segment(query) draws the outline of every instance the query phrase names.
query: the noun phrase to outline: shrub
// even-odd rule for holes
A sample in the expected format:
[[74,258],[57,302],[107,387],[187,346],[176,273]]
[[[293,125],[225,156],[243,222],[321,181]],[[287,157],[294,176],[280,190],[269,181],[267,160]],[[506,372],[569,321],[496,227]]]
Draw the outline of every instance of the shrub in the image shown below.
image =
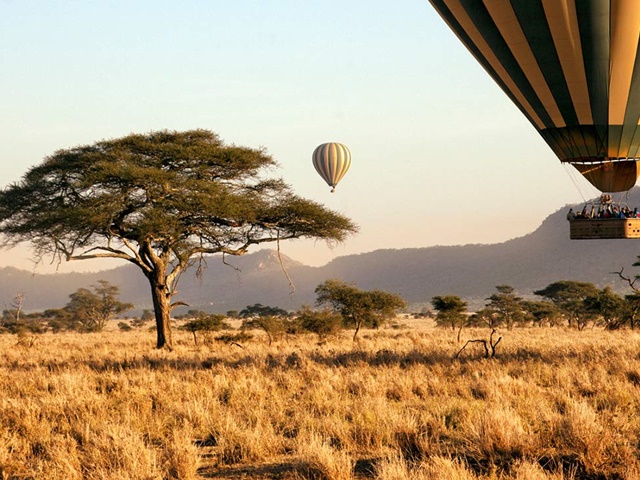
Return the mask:
[[242,342],[248,341],[253,339],[253,335],[247,332],[244,331],[233,334],[222,334],[215,337],[215,340],[220,342],[239,345],[241,341]]
[[317,334],[320,339],[322,339],[339,332],[343,327],[342,316],[338,313],[326,309],[317,311],[313,310],[307,306],[298,312],[297,321],[303,330]]
[[131,321],[131,325],[138,328],[142,327],[148,323],[150,319],[148,319],[144,318],[144,314],[143,316],[139,318],[135,318]]
[[197,346],[197,339],[196,332],[201,332],[205,336],[212,332],[230,328],[230,326],[224,320],[226,316],[219,314],[209,314],[201,313],[199,317],[193,320],[187,322],[179,328],[193,333],[194,342]]
[[25,333],[40,334],[46,332],[46,326],[43,322],[25,319],[22,320],[7,322],[4,323],[2,328],[4,332],[14,334],[27,334]]
[[268,315],[270,316],[261,316],[244,320],[241,327],[243,330],[250,329],[261,329],[267,334],[269,343],[270,346],[274,340],[280,338],[285,333],[287,333],[287,327],[291,322],[282,317]]
[[119,321],[117,325],[120,330],[124,332],[133,330],[133,328],[130,323],[122,321]]

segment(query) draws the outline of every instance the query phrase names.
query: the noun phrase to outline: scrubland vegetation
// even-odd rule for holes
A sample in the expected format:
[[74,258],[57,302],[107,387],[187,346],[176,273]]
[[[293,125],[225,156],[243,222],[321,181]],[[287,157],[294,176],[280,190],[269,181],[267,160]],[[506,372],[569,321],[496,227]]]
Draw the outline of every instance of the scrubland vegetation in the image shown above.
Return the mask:
[[497,357],[485,359],[480,347],[471,344],[456,361],[452,359],[464,340],[487,337],[488,329],[463,330],[460,342],[453,330],[424,326],[424,320],[401,318],[394,328],[361,331],[357,343],[345,330],[322,338],[314,334],[281,335],[269,344],[267,335],[259,331],[234,344],[215,340],[215,336],[206,336],[195,346],[191,332],[175,329],[175,351],[155,350],[153,333],[139,327],[126,332],[111,324],[101,333],[47,333],[35,336],[0,335],[0,479],[173,479],[228,478],[342,479],[359,478],[396,479],[640,479],[640,334],[632,330],[575,329],[552,327],[505,330]]

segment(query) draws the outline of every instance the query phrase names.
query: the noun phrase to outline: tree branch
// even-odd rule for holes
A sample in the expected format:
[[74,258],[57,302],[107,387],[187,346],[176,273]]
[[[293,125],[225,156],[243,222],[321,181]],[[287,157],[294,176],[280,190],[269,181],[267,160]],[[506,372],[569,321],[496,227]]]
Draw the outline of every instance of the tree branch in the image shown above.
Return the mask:
[[291,289],[290,291],[290,295],[296,294],[295,293],[296,289],[285,267],[281,256],[279,231],[278,230],[277,245],[277,253],[280,265],[289,283]]
[[482,339],[474,339],[472,340],[468,340],[460,350],[455,354],[453,358],[457,359],[462,352],[471,343],[480,343],[483,345],[485,352],[485,358],[489,358],[489,350],[487,346],[487,341]]
[[635,286],[636,280],[637,282],[640,277],[636,276],[635,279],[631,280],[631,278],[623,275],[624,268],[623,266],[619,272],[610,272],[613,274],[617,274],[622,280],[626,281],[631,289],[636,293],[640,293],[640,289]]

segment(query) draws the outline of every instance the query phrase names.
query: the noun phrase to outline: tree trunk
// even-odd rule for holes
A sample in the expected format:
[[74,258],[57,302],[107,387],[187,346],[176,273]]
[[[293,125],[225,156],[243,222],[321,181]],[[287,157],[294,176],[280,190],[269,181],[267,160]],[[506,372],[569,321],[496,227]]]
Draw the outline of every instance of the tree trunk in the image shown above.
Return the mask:
[[362,322],[361,320],[356,320],[354,317],[355,327],[355,331],[353,336],[353,340],[354,342],[357,341],[357,336],[359,332]]
[[170,351],[173,349],[171,334],[171,306],[168,288],[164,283],[164,275],[149,276],[156,322],[157,332],[157,348],[160,349],[164,348]]

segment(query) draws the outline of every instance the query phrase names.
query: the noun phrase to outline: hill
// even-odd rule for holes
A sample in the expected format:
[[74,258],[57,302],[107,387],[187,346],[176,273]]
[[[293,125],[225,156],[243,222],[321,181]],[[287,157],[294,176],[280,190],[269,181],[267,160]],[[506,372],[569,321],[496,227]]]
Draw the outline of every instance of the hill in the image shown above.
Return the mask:
[[[623,292],[625,285],[613,273],[624,267],[628,273],[637,274],[630,266],[640,253],[640,244],[632,240],[569,240],[568,226],[565,216],[570,206],[565,206],[546,218],[537,230],[527,235],[501,243],[488,245],[475,244],[405,249],[389,249],[340,257],[321,267],[310,267],[282,255],[285,267],[296,288],[293,294],[275,251],[263,250],[241,257],[226,257],[226,265],[220,256],[207,258],[207,267],[202,278],[197,278],[193,269],[183,274],[178,299],[197,309],[224,312],[257,303],[293,310],[304,304],[314,304],[314,288],[325,279],[336,278],[355,283],[363,289],[381,289],[403,295],[410,304],[427,304],[434,295],[455,294],[469,300],[472,306],[480,305],[493,291],[496,285],[507,284],[513,286],[520,295],[530,296],[532,292],[558,280],[575,280],[591,282],[600,287],[610,285]],[[134,303],[138,309],[151,308],[146,280],[135,266],[126,266],[95,273],[35,274],[10,267],[0,268],[0,291],[6,309],[16,292],[26,293],[26,310],[41,310],[65,305],[71,292],[104,279],[120,287],[123,300]],[[631,206],[640,205],[640,189],[635,188],[628,199]]]

